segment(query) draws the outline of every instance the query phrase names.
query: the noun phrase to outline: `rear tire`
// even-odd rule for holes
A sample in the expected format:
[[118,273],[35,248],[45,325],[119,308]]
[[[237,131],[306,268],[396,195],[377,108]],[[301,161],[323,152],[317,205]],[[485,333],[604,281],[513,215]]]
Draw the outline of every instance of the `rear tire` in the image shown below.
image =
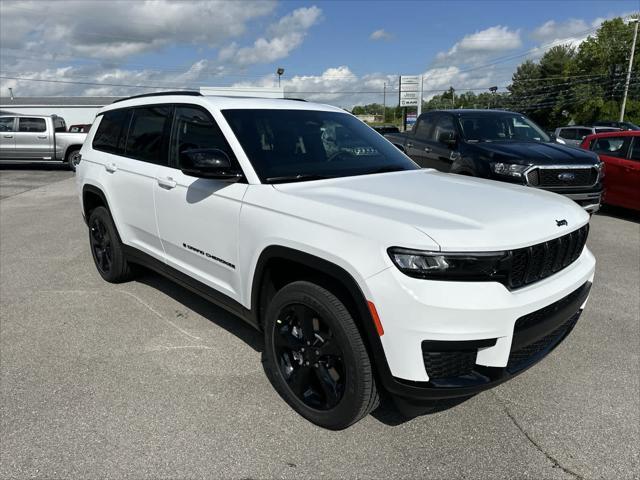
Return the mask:
[[123,246],[112,218],[108,210],[104,206],[99,206],[91,212],[88,223],[89,227],[89,238],[91,251],[97,270],[104,280],[111,283],[120,283],[132,279],[132,269],[126,259]]
[[358,421],[377,407],[379,400],[369,356],[354,320],[344,304],[333,294],[319,285],[304,281],[298,281],[287,285],[277,292],[267,309],[264,327],[265,339],[265,368],[271,383],[285,401],[301,415],[316,425],[333,430],[343,429]]
[[68,169],[74,172],[76,171],[77,164],[76,157],[80,150],[80,148],[75,148],[69,150],[66,155],[66,162]]

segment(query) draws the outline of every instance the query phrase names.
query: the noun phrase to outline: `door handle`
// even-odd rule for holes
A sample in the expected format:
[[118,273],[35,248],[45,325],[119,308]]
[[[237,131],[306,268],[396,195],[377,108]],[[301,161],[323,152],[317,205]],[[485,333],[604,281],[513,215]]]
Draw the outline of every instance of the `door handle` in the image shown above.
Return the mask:
[[412,147],[415,145],[409,142],[405,145],[408,147]]
[[424,151],[427,153],[429,153],[433,150],[431,148],[427,146],[428,147],[424,147]]
[[172,177],[167,177],[165,178],[157,178],[157,181],[160,186],[166,189],[172,189],[176,187],[177,183]]
[[45,134],[44,136],[38,135],[37,138],[40,139],[46,139],[48,138]]
[[7,138],[13,138],[13,135],[5,135],[2,137]]
[[112,164],[105,164],[105,168],[107,172],[112,173],[116,172],[117,168],[116,164],[114,163],[110,163]]

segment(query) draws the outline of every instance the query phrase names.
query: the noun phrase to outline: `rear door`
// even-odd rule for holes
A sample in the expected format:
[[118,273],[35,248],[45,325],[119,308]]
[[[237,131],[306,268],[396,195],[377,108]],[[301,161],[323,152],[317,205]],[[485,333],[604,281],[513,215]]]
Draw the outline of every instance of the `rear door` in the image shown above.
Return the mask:
[[0,117],[0,159],[10,159],[15,158],[15,117]]
[[609,204],[616,205],[625,206],[631,193],[631,189],[628,183],[628,177],[630,168],[628,164],[632,161],[627,159],[632,137],[628,136],[609,136],[597,138],[592,142],[591,149],[597,153],[602,161],[605,163],[604,191],[604,202]]
[[15,157],[20,159],[43,160],[53,160],[53,131],[47,127],[46,119],[41,117],[18,117],[18,127],[15,133]]
[[236,300],[240,300],[240,290],[238,250],[238,227],[242,199],[248,187],[247,183],[237,183],[216,179],[198,178],[185,174],[179,169],[186,150],[219,148],[237,165],[235,156],[213,116],[204,108],[194,105],[177,105],[169,150],[171,163],[158,169],[154,183],[157,224],[168,265],[182,272]]

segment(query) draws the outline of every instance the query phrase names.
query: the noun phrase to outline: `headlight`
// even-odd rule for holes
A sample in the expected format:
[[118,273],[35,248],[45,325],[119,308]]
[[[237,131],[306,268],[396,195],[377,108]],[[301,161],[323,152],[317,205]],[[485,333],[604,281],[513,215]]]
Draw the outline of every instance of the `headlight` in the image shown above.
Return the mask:
[[508,270],[507,262],[509,257],[506,252],[451,253],[434,252],[414,250],[393,247],[388,249],[391,259],[398,269],[408,276],[438,280],[487,281],[498,281],[506,278]]
[[531,166],[527,165],[522,165],[506,163],[498,162],[496,163],[491,163],[490,165],[491,169],[495,174],[499,175],[512,177],[519,178],[523,178],[525,171]]

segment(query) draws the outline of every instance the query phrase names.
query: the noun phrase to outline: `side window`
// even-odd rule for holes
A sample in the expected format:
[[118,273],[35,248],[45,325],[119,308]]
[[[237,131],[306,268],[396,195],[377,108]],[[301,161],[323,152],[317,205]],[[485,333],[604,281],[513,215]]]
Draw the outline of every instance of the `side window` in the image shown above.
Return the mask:
[[66,132],[66,126],[64,120],[61,118],[57,117],[53,119],[54,127],[54,131],[57,132]]
[[13,132],[14,130],[14,117],[1,117],[0,120],[0,132]]
[[576,129],[577,133],[576,134],[576,139],[578,140],[582,140],[587,136],[593,133],[592,132],[592,131],[588,129]]
[[433,127],[434,115],[428,115],[426,116],[422,116],[419,120],[416,126],[415,133],[416,138],[423,140],[428,140],[431,138],[431,134]]
[[442,115],[438,117],[433,130],[432,139],[433,141],[437,141],[442,133],[449,133],[455,135],[456,132],[452,117],[449,115]]
[[172,107],[164,105],[157,105],[133,109],[133,115],[127,136],[126,151],[126,155],[132,158],[155,164],[168,165],[167,150],[166,148],[170,126]]
[[93,139],[92,147],[96,150],[116,154],[122,154],[124,151],[124,142],[129,121],[130,115],[130,110],[119,110],[109,111],[103,114],[97,131]]
[[631,137],[605,137],[594,140],[593,151],[609,156],[621,158],[626,158],[630,143]]
[[183,163],[185,153],[193,150],[208,149],[219,149],[226,153],[233,162],[235,162],[235,157],[222,132],[212,117],[205,111],[197,107],[177,106],[175,112],[174,127],[170,151],[171,151],[172,165],[180,167]]
[[577,139],[576,134],[576,129],[571,128],[567,128],[565,129],[561,129],[559,136],[564,139],[573,140]]
[[20,117],[18,131],[21,132],[46,132],[46,122],[44,118],[36,118]]
[[632,160],[640,161],[640,136],[636,136],[634,137],[633,138],[633,143],[630,158]]

